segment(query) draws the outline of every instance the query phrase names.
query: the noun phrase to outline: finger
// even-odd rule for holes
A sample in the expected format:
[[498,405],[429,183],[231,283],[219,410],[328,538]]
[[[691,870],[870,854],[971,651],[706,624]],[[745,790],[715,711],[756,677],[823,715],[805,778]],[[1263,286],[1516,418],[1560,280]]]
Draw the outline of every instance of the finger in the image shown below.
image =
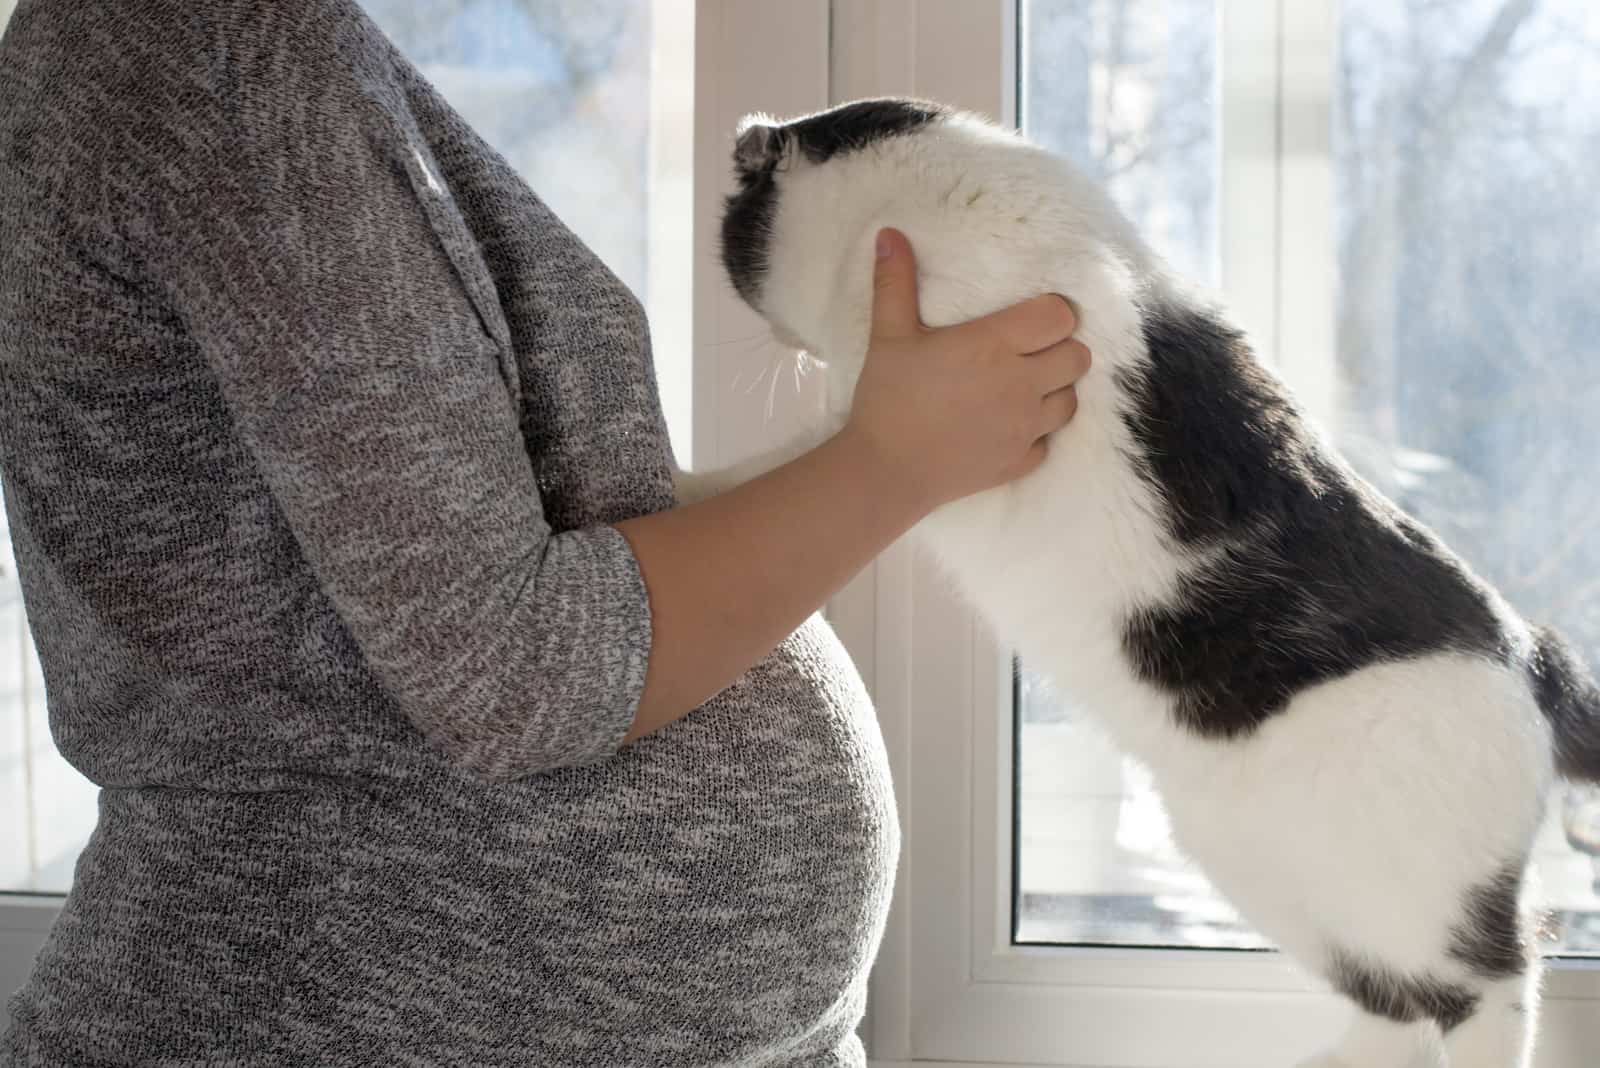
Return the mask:
[[1077,326],[1077,319],[1072,307],[1062,296],[1046,294],[1022,302],[975,321],[999,337],[1006,348],[1017,353],[1034,353],[1066,340]]
[[922,329],[918,311],[915,259],[906,236],[893,228],[885,228],[877,234],[872,323],[872,337],[877,338],[911,337]]
[[1078,382],[1090,369],[1092,362],[1090,350],[1078,339],[1070,339],[1024,357],[1036,376],[1035,381],[1040,395],[1051,393]]
[[1040,434],[1050,434],[1064,427],[1075,415],[1078,405],[1076,390],[1070,386],[1048,394],[1043,398],[1041,409],[1041,425]]

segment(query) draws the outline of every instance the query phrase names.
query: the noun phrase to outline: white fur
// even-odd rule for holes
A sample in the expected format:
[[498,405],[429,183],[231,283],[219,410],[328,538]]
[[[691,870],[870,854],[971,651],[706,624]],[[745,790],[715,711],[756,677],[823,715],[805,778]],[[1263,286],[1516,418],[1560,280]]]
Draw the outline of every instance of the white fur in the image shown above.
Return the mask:
[[[1045,291],[1070,297],[1095,365],[1079,386],[1079,413],[1052,441],[1045,464],[1019,482],[949,504],[916,529],[966,594],[1028,661],[1150,769],[1169,811],[1176,840],[1249,920],[1308,967],[1321,969],[1330,938],[1392,966],[1469,979],[1463,967],[1446,956],[1440,917],[1458,914],[1465,891],[1505,858],[1528,850],[1552,775],[1551,734],[1521,675],[1475,656],[1439,655],[1372,666],[1307,690],[1245,741],[1209,741],[1174,726],[1167,697],[1136,677],[1122,654],[1120,629],[1130,607],[1159,598],[1197,558],[1167,539],[1152,492],[1130,467],[1128,432],[1118,414],[1113,369],[1145,358],[1135,295],[1175,292],[1178,286],[1101,190],[1061,160],[977,118],[961,117],[814,165],[795,155],[778,165],[778,207],[759,309],[783,335],[797,338],[828,364],[830,431],[842,423],[868,343],[874,234],[886,225],[908,233],[918,262],[921,318],[932,327],[971,319]],[[1483,1010],[1446,1040],[1452,1068],[1527,1068],[1537,978],[1486,992]],[[1439,1040],[1433,1025],[1403,1026],[1362,1017],[1338,1049],[1315,1064],[1400,1068]],[[694,495],[719,490],[798,450],[805,442],[689,489]]]

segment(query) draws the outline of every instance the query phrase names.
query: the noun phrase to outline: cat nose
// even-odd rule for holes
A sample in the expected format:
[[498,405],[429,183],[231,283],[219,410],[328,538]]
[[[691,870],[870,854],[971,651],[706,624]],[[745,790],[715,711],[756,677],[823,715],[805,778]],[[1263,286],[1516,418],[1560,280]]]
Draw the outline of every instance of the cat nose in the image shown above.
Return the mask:
[[734,155],[736,165],[741,171],[754,172],[766,169],[774,164],[781,152],[781,139],[778,130],[772,126],[759,123],[751,123],[738,135]]

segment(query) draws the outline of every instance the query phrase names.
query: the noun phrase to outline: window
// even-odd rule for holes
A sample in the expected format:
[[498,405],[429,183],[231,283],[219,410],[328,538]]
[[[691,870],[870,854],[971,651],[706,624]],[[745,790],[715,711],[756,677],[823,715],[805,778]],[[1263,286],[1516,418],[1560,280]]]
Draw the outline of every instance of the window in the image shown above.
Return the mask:
[[42,677],[27,626],[8,528],[0,527],[4,540],[0,579],[0,770],[0,891],[64,893],[70,886],[73,863],[96,818],[96,789],[73,770],[54,750],[45,714]]
[[[1336,228],[1339,263],[1332,405],[1323,413],[1341,450],[1366,478],[1437,531],[1530,618],[1557,623],[1600,666],[1600,546],[1595,499],[1573,491],[1586,458],[1600,451],[1600,429],[1590,417],[1596,391],[1584,339],[1600,316],[1589,294],[1600,276],[1571,254],[1570,226],[1587,218],[1587,179],[1600,129],[1600,107],[1584,104],[1556,110],[1550,96],[1584,77],[1600,32],[1585,29],[1586,9],[1485,3],[1471,18],[1433,7],[1346,0],[1340,20],[1332,163],[1336,176],[1336,217],[1305,223]],[[1022,125],[1033,138],[1075,157],[1101,178],[1179,272],[1210,282],[1216,209],[1215,3],[1210,0],[1032,0],[1024,5]],[[1159,799],[1139,767],[1121,759],[1079,715],[1051,698],[1045,681],[1024,673],[1019,688],[1019,810],[1016,938],[1021,942],[1234,947],[1266,946],[1171,847]],[[1545,949],[1557,953],[1600,954],[1600,793],[1567,786],[1555,799],[1535,853],[1545,900],[1554,913]]]
[[[1334,437],[1364,476],[1434,529],[1530,619],[1558,625],[1593,668],[1600,668],[1600,503],[1588,480],[1600,435],[1593,413],[1600,386],[1590,340],[1600,322],[1600,264],[1588,252],[1599,233],[1592,208],[1592,174],[1600,158],[1600,100],[1579,88],[1600,78],[1600,20],[1582,0],[1477,2],[1458,9],[1345,0],[1341,15],[1333,126],[1339,276]],[[1570,786],[1555,796],[1535,853],[1545,904],[1554,911],[1546,951],[1600,955],[1600,790]]]
[[501,152],[545,202],[647,304],[662,396],[674,442],[680,453],[687,449],[690,385],[688,369],[690,210],[694,17],[692,0],[362,0],[363,7],[473,127]]
[[[693,0],[458,0],[362,0],[366,10],[478,131],[516,166],[529,183],[649,307],[659,388],[679,453],[687,450],[691,388],[688,339],[691,310],[691,214]],[[8,536],[0,569],[0,891],[60,894],[70,889],[73,863],[95,822],[97,791],[57,754],[51,741],[38,662],[32,650]],[[0,18],[8,17],[10,4],[0,0]]]
[[[1185,276],[1217,286],[1238,321],[1360,468],[1446,536],[1530,616],[1558,622],[1595,660],[1593,567],[1577,464],[1596,444],[1580,413],[1542,418],[1543,406],[1592,400],[1597,377],[1581,363],[1588,218],[1580,200],[1526,203],[1577,183],[1594,109],[1551,106],[1600,74],[1587,13],[1577,4],[1390,5],[1371,0],[991,0],[963,5],[900,0],[834,0],[833,101],[886,92],[926,96],[981,111],[1072,157],[1103,180],[1153,245]],[[869,1000],[872,1055],[886,1063],[933,1061],[1165,1068],[1204,1063],[1254,1068],[1297,1062],[1333,1040],[1350,1009],[1318,979],[1288,965],[1262,942],[1171,849],[1151,785],[1022,665],[911,547],[896,546],[836,604],[835,623],[873,685],[906,829],[904,865]],[[1557,799],[1539,844],[1541,873],[1559,913],[1541,1033],[1541,1065],[1588,1065],[1600,1041],[1600,974],[1573,957],[1595,952],[1591,795]],[[1416,125],[1450,99],[1452,83],[1465,95],[1442,116],[1468,127],[1456,151],[1410,188],[1429,205],[1393,201],[1404,156],[1429,151]],[[1350,245],[1366,203],[1416,215],[1403,230],[1370,220],[1388,261]],[[1499,282],[1509,325],[1490,328],[1468,298],[1482,278]],[[1355,332],[1345,308],[1383,308],[1384,349]],[[1501,47],[1466,80],[1448,78],[1485,38]],[[1511,564],[1550,584],[1545,602],[1517,591]],[[1544,499],[1513,480],[1546,457]],[[1571,277],[1539,282],[1565,252]],[[1535,366],[1512,374],[1504,365],[1522,355]],[[1504,147],[1537,132],[1531,150]],[[1543,392],[1522,400],[1544,370]],[[1477,330],[1470,360],[1460,339]]]
[[1020,126],[1031,139],[1072,159],[1108,187],[1148,240],[1165,254],[1178,273],[1216,285],[1216,239],[1218,183],[1217,0],[1028,0],[1022,5],[1020,29],[1021,73]]

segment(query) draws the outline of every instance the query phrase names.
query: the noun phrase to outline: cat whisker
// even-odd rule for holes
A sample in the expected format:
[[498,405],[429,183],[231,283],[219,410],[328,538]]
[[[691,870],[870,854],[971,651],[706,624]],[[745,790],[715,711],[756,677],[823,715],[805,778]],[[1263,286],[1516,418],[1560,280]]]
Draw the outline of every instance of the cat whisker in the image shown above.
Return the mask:
[[744,395],[749,396],[759,384],[769,371],[773,370],[773,365],[770,361],[756,377],[749,387],[744,390]]
[[766,413],[766,418],[769,422],[773,418],[775,401],[776,385],[778,378],[776,365],[774,365],[775,374],[773,374],[767,402]]
[[[774,343],[775,339],[768,337],[749,347],[747,351],[751,354],[759,353],[762,349]],[[746,373],[746,369],[741,368],[729,386],[730,391],[737,390],[741,381]],[[745,353],[735,353],[736,357]]]

